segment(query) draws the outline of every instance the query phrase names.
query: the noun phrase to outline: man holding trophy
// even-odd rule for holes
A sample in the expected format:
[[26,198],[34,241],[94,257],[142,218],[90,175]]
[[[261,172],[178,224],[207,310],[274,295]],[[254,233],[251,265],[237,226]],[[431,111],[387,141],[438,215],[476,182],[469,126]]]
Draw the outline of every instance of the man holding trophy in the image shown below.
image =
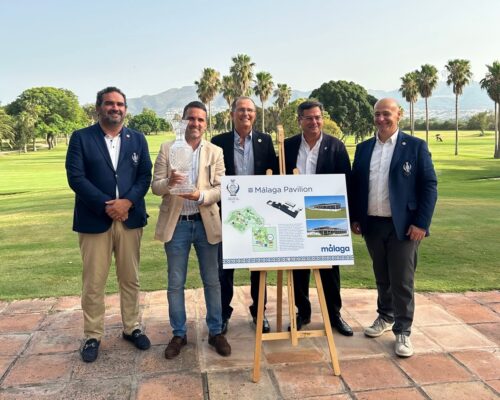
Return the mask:
[[187,343],[187,334],[184,289],[186,279],[190,249],[193,244],[198,258],[201,277],[203,282],[207,314],[206,319],[209,333],[208,342],[221,356],[230,356],[231,348],[221,331],[222,327],[220,286],[218,274],[218,245],[222,238],[221,222],[217,203],[220,199],[220,180],[225,171],[222,149],[204,140],[203,135],[207,125],[207,113],[204,104],[195,100],[184,107],[183,120],[176,128],[177,141],[162,143],[155,165],[152,186],[153,193],[163,197],[154,238],[163,242],[167,258],[168,280],[167,293],[170,323],[173,331],[173,336],[165,351],[165,358],[170,359],[175,358]]

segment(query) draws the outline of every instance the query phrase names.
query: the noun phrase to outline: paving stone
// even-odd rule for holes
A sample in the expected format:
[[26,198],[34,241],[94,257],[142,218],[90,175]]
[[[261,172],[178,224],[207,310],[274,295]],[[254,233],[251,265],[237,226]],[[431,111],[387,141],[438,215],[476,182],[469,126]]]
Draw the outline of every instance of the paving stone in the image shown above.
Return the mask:
[[[218,354],[213,347],[208,344],[208,337],[203,336],[199,342],[200,349],[199,347],[200,364],[202,371],[210,371],[228,368],[248,368],[253,367],[255,343],[253,339],[241,338],[228,341],[233,351],[229,357],[223,357]],[[265,359],[262,355],[261,367],[265,363]]]
[[248,400],[258,399],[261,400],[274,400],[280,398],[277,390],[274,386],[267,371],[261,368],[261,373],[259,381],[255,384],[252,380],[253,370],[245,369],[241,369],[236,371],[216,371],[207,373],[208,387],[210,395],[210,400],[225,400],[229,399]]
[[432,400],[469,400],[473,399],[490,400],[497,400],[498,398],[494,392],[484,384],[480,382],[467,382],[463,383],[448,383],[426,386],[421,387]]
[[81,344],[81,339],[82,333],[80,329],[63,329],[65,330],[42,331],[38,331],[34,333],[27,349],[26,350],[26,354],[37,354],[63,352],[70,352],[78,350]]
[[145,308],[142,315],[142,320],[143,324],[163,324],[168,325],[169,316],[168,311],[168,306],[165,304],[159,305],[155,304]]
[[54,354],[52,355],[33,355],[19,358],[14,366],[8,373],[2,384],[2,387],[16,386],[21,385],[39,384],[51,382],[65,382],[69,381],[71,371],[71,367],[74,360],[71,354]]
[[458,352],[451,354],[456,358],[470,370],[483,380],[489,380],[500,379],[500,354],[496,351],[468,351],[464,352]]
[[5,373],[6,373],[10,365],[15,361],[15,357],[13,356],[0,356],[0,381],[2,377]]
[[[337,352],[338,358],[340,361],[352,359],[356,359],[370,357],[382,357],[385,353],[384,348],[376,341],[370,338],[368,338],[362,333],[356,331],[353,336],[349,337],[334,333],[334,341]],[[324,353],[326,358],[329,360],[330,356],[328,344],[326,337],[314,338],[313,340],[317,347],[321,348]]]
[[46,313],[53,307],[57,300],[54,298],[47,299],[40,299],[22,300],[14,301],[8,305],[8,307],[3,312],[7,314],[22,313]]
[[418,400],[424,400],[425,396],[420,393],[417,388],[397,388],[399,389],[378,390],[366,392],[356,392],[356,399],[359,400]]
[[28,313],[26,314],[3,314],[0,320],[0,334],[21,333],[30,333],[38,329],[41,323],[46,317],[46,315],[41,313]]
[[19,355],[23,351],[31,336],[30,334],[9,334],[5,335],[0,335],[0,356],[15,355]]
[[409,358],[396,360],[401,367],[417,384],[421,385],[437,383],[452,382],[469,381],[474,380],[471,374],[454,360],[448,356],[443,354],[426,354],[422,355],[416,355]]
[[[414,348],[414,353],[417,354],[437,352],[443,352],[443,348],[433,340],[423,333],[420,328],[412,327],[411,340],[412,344]],[[373,341],[380,343],[386,354],[390,356],[395,356],[394,346],[395,348],[395,336],[391,331],[379,337],[374,340],[370,338],[365,339]]]
[[421,327],[422,332],[423,332],[447,351],[465,350],[469,349],[480,348],[495,347],[495,344],[486,338],[474,329],[467,325],[463,324],[451,325],[437,326]]
[[81,380],[93,379],[96,377],[101,377],[102,379],[113,378],[122,378],[128,376],[134,376],[136,372],[135,363],[139,350],[131,347],[129,351],[110,350],[108,351],[100,351],[97,360],[91,363],[86,363],[82,361],[79,352],[73,354],[73,372],[72,379]]
[[421,326],[430,326],[456,324],[461,323],[462,321],[453,316],[441,307],[436,305],[423,305],[425,306],[416,307],[415,310],[414,321],[414,325],[418,327]]
[[485,382],[487,385],[495,391],[496,391],[499,396],[500,396],[500,380],[490,380]]
[[74,381],[67,385],[64,391],[64,399],[85,400],[119,400],[128,399],[131,397],[132,389],[132,379],[94,379],[96,380]]
[[327,361],[324,353],[314,345],[314,341],[310,339],[299,339],[299,345],[294,347],[289,340],[268,341],[264,342],[263,349],[265,357],[270,364],[291,363],[299,363],[310,362]]
[[80,309],[75,311],[62,311],[49,314],[39,329],[43,330],[56,330],[78,328],[81,330],[83,337],[83,313]]
[[371,359],[353,360],[348,360],[343,362],[341,366],[341,375],[351,390],[355,391],[377,389],[384,389],[411,386],[410,382],[396,366],[389,359],[383,358],[369,358]]
[[68,296],[64,297],[58,298],[52,309],[52,311],[66,311],[81,310],[81,297],[79,296]]
[[482,304],[493,303],[500,303],[500,293],[499,289],[494,291],[482,292],[466,292],[465,295],[466,296],[477,301]]
[[447,306],[446,310],[455,316],[461,319],[465,322],[470,324],[474,323],[493,322],[500,322],[500,317],[494,312],[486,306],[481,305],[476,303],[471,305],[453,305]]
[[331,365],[323,362],[324,363],[293,364],[295,365],[280,365],[274,367],[274,373],[281,392],[284,398],[294,398],[301,399],[312,395],[319,396],[331,395],[346,392],[340,377],[334,375]]
[[[166,346],[170,340],[172,335],[170,326],[167,321],[163,323],[152,323],[145,325],[145,332],[153,345],[162,345]],[[190,329],[190,333],[192,332]]]
[[144,303],[146,306],[153,305],[166,305],[167,303],[167,294],[166,290],[161,290],[159,291],[149,292],[145,294]]
[[453,305],[469,305],[478,304],[474,300],[468,297],[461,293],[428,293],[427,296],[429,300],[436,303],[444,306]]
[[498,314],[500,314],[500,303],[487,303],[486,306],[494,312]]
[[140,374],[149,374],[159,372],[201,371],[197,354],[197,349],[196,344],[192,342],[188,342],[188,344],[182,348],[181,353],[175,359],[166,359],[164,355],[166,346],[162,345],[157,346],[153,346],[148,350],[140,353],[137,362],[137,372]]
[[23,399],[44,400],[68,400],[69,398],[65,396],[64,389],[65,391],[65,383],[57,383],[53,384],[45,384],[42,386],[30,386],[18,387],[3,389],[0,388],[0,399],[5,400],[19,400]]
[[179,374],[165,374],[147,378],[143,378],[139,381],[136,399],[141,400],[175,399],[176,400],[201,400],[204,398],[202,380],[201,375],[197,373],[185,373]]
[[487,338],[493,342],[498,346],[500,345],[500,323],[486,323],[482,324],[474,324],[470,326],[472,327],[478,331]]

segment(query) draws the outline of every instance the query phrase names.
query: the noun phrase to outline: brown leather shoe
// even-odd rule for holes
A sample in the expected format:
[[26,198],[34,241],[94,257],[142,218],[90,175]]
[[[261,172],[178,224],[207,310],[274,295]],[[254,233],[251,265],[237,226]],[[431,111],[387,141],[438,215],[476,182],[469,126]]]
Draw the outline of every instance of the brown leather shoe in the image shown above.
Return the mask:
[[172,359],[176,357],[180,354],[181,348],[187,344],[187,337],[173,336],[173,337],[167,346],[165,352],[165,358],[170,359]]
[[219,334],[213,336],[209,335],[208,342],[211,346],[213,346],[218,354],[222,356],[229,356],[231,353],[231,347],[223,334]]

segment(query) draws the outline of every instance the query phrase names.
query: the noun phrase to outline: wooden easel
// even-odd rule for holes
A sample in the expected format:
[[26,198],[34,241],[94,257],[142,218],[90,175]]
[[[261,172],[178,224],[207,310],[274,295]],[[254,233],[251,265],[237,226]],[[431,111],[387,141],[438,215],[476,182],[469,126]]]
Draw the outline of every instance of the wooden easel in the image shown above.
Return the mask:
[[[251,268],[250,271],[260,271],[259,282],[259,290],[256,331],[253,376],[252,377],[253,382],[258,382],[260,378],[260,364],[262,348],[262,341],[279,340],[291,339],[292,346],[298,346],[298,338],[313,337],[319,337],[326,336],[328,344],[334,372],[336,376],[340,375],[340,369],[326,302],[320,274],[320,269],[327,268],[331,266],[321,266],[307,267],[283,267],[261,268]],[[316,330],[307,330],[297,331],[295,308],[293,277],[293,269],[309,269],[313,271],[317,289],[321,312],[324,324],[324,329]],[[267,271],[277,271],[277,324],[275,333],[263,333],[262,330],[264,314],[264,297]],[[282,332],[282,313],[283,271],[287,272],[287,288],[289,308],[290,324],[290,331]],[[282,126],[278,124],[278,154],[280,175],[286,175],[284,149],[284,132]],[[299,172],[294,169],[296,175]]]

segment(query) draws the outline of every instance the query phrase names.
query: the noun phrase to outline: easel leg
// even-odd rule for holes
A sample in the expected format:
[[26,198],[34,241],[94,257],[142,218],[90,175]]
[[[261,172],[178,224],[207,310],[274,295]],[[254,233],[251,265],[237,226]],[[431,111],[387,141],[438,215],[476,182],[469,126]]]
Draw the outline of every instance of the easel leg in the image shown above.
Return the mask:
[[283,285],[283,271],[278,269],[277,274],[277,322],[276,331],[281,333],[282,329],[282,307]]
[[340,368],[338,360],[336,348],[334,343],[332,330],[324,293],[321,277],[319,269],[313,269],[314,273],[320,306],[325,326],[325,330],[326,334],[332,362],[334,373],[334,375],[339,376],[340,374]]
[[259,293],[258,302],[257,319],[255,341],[254,366],[252,382],[258,382],[260,378],[260,363],[262,347],[262,331],[264,312],[264,298],[266,279],[266,271],[260,271],[259,282]]
[[291,340],[292,346],[297,346],[298,344],[297,329],[295,313],[294,285],[293,282],[293,270],[287,270],[287,278],[288,300],[289,306],[290,326]]

